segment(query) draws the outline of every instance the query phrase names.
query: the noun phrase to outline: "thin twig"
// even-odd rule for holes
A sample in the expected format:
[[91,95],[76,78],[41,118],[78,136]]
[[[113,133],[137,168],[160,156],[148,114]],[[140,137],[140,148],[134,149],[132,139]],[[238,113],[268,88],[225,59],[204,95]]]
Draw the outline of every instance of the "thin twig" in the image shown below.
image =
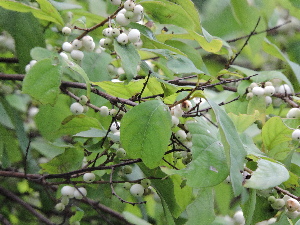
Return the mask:
[[8,58],[0,57],[0,62],[7,63],[19,63],[19,62],[18,58]]
[[240,54],[245,47],[248,43],[248,42],[253,35],[259,24],[261,18],[260,16],[253,30],[247,38],[245,42],[241,48],[237,53],[234,58],[233,58],[230,60],[229,61],[225,68],[228,69],[230,65],[234,64],[233,63]]
[[29,204],[21,199],[16,195],[14,193],[7,190],[0,186],[0,194],[7,197],[8,198],[15,202],[16,202],[21,205],[32,214],[40,221],[44,223],[45,224],[52,225],[56,225],[53,223],[47,218],[36,210]]
[[143,87],[139,95],[138,96],[138,100],[140,104],[141,100],[141,97],[144,91],[149,80],[150,76],[152,72],[149,70],[149,72],[147,76],[147,78],[144,84],[143,83]]

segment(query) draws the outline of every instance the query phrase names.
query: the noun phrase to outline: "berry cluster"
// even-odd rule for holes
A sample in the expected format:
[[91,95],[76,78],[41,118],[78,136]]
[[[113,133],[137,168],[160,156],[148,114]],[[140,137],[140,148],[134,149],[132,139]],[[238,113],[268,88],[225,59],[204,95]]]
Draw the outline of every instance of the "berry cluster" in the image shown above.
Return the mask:
[[89,100],[88,99],[85,95],[82,95],[79,100],[79,102],[72,103],[70,107],[70,111],[75,115],[79,115],[80,114],[85,113],[87,112],[89,108],[86,104],[87,104]]
[[300,202],[295,199],[287,195],[286,195],[282,198],[277,198],[274,196],[269,196],[268,200],[270,203],[272,208],[276,210],[284,210],[286,214],[290,219],[294,219],[300,216]]

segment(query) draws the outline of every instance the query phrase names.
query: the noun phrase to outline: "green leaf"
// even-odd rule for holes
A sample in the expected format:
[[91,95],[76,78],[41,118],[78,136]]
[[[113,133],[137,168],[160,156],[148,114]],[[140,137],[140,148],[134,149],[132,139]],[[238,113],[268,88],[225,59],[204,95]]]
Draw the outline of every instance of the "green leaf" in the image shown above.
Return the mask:
[[208,42],[205,38],[205,37],[199,34],[194,31],[189,31],[189,33],[193,39],[195,39],[204,50],[208,52],[215,53],[221,50],[222,46],[223,45],[222,40],[216,39],[211,40],[213,41]]
[[69,220],[70,224],[75,223],[73,222],[80,221],[83,217],[85,213],[83,212],[85,211],[80,210],[76,210],[76,211],[75,215],[71,216]]
[[101,126],[100,125],[99,121],[95,118],[86,116],[87,115],[80,114],[82,115],[73,115],[69,116],[62,121],[62,125],[61,126],[54,134],[59,136],[64,135],[73,135],[79,133],[79,132],[88,130],[91,128],[98,128]]
[[86,131],[82,131],[74,135],[74,136],[83,137],[104,137],[106,135],[106,131],[105,130],[101,130],[96,128],[91,128],[91,129]]
[[264,159],[259,159],[257,162],[257,166],[258,168],[251,174],[251,178],[246,180],[244,187],[258,189],[267,189],[279,185],[283,182],[289,179],[289,173],[287,169],[282,165],[278,163],[272,162],[268,160]]
[[85,52],[84,55],[81,66],[87,75],[90,81],[95,81],[95,82],[111,80],[111,77],[107,69],[107,67],[112,60],[112,57],[107,53],[103,51],[100,54],[92,52]]
[[84,152],[83,149],[75,148],[67,148],[64,153],[61,154],[57,156],[50,161],[46,163],[40,165],[44,173],[54,174],[59,173],[64,173],[79,169],[82,165],[82,161],[84,156]]
[[127,78],[127,82],[131,81],[137,74],[137,67],[140,62],[140,57],[136,49],[133,44],[122,45],[120,44],[115,40],[114,43],[114,48],[117,54],[120,58],[121,59],[122,67],[124,70]]
[[188,220],[187,225],[196,225],[194,224],[201,225],[206,225],[210,224],[214,221],[215,217],[214,206],[214,196],[211,188],[202,188],[204,189],[199,189],[199,192],[197,197],[187,208]]
[[237,115],[232,113],[228,113],[228,115],[234,123],[234,124],[236,127],[238,132],[241,133],[243,132],[251,125],[257,120],[257,114],[247,115],[249,114],[241,114]]
[[212,101],[208,99],[208,101],[212,108],[215,114],[220,127],[220,132],[224,139],[223,144],[225,146],[225,150],[230,158],[230,175],[232,183],[233,191],[236,196],[240,194],[243,190],[242,183],[242,176],[240,172],[244,167],[244,160],[246,155],[246,151],[234,125],[232,121],[222,108]]
[[[38,9],[22,3],[11,0],[3,0],[0,2],[0,6],[6,9],[7,9],[19,12],[31,12],[36,18],[48,21],[53,22],[62,26],[64,25],[64,23],[60,15],[53,6],[54,10],[50,7],[46,5],[51,4],[49,3],[44,3],[48,1],[44,0],[39,0],[39,3],[43,5],[43,9]],[[51,11],[47,12],[48,8]],[[25,23],[20,23],[23,24]]]
[[64,24],[64,22],[60,14],[56,9],[49,1],[45,0],[36,0],[39,4],[40,7],[42,11],[50,16],[50,17],[55,18],[55,19],[59,24],[63,26]]
[[158,100],[154,100],[139,104],[126,113],[122,119],[121,130],[120,128],[121,137],[121,142],[129,157],[136,158],[141,158],[147,167],[154,168],[158,166],[167,148],[171,134],[171,115],[169,110],[167,106]]
[[249,190],[250,194],[249,199],[247,201],[242,207],[243,211],[243,214],[245,218],[246,223],[244,224],[249,225],[251,225],[252,224],[256,204],[256,191],[255,189],[251,189]]
[[129,212],[126,211],[122,212],[122,213],[126,220],[127,221],[133,224],[140,225],[151,225],[151,224],[144,220]]
[[181,55],[175,55],[177,56],[173,56],[173,58],[167,62],[167,67],[171,70],[176,74],[185,74],[189,73],[196,74],[205,73],[200,70],[196,68],[192,61],[186,57]]
[[65,150],[65,148],[56,146],[49,142],[44,140],[45,139],[39,138],[31,142],[31,147],[43,155],[48,158],[53,158],[58,155],[62,154]]
[[267,156],[262,152],[261,152],[259,148],[256,146],[251,137],[244,133],[240,135],[241,140],[243,143],[244,147],[247,152],[247,155],[252,155],[260,157],[262,157]]
[[58,10],[66,10],[77,9],[81,9],[82,7],[83,6],[68,3],[62,2],[58,2],[53,0],[49,0],[50,3]]
[[256,119],[261,120],[263,124],[265,122],[266,112],[266,107],[265,96],[253,96],[253,97],[249,102],[247,110],[248,115],[249,114],[254,114],[256,115]]
[[31,48],[30,54],[33,60],[34,59],[38,61],[42,60],[43,59],[52,58],[53,56],[57,56],[58,58],[58,54],[45,48],[40,47],[36,47],[32,49]]
[[[31,49],[37,46],[41,46],[41,47],[45,46],[44,35],[42,28],[40,25],[38,20],[30,13],[23,13],[7,10],[0,7],[0,28],[5,30],[9,32],[13,37],[15,42],[16,54],[18,58],[19,62],[19,66],[18,70],[21,74],[25,72],[25,66],[29,63],[31,59],[30,54]],[[9,1],[3,1],[5,2],[0,1],[0,6],[4,3]],[[20,2],[16,4],[21,4]]]
[[14,126],[10,118],[10,117],[6,111],[6,110],[1,102],[0,103],[0,124],[1,124],[10,129],[14,129]]
[[[143,79],[139,79],[141,80],[133,80],[127,84],[125,84],[122,82],[113,82],[109,81],[97,82],[91,82],[91,83],[100,87],[106,91],[107,93],[116,97],[125,98],[130,98],[141,92],[145,82]],[[152,95],[152,92],[146,87],[143,93],[142,97]],[[149,80],[156,79],[154,78],[150,78]]]
[[61,70],[59,65],[53,64],[52,59],[45,59],[38,62],[33,66],[25,77],[23,83],[23,92],[30,95],[38,101],[44,104],[55,104],[57,97],[60,92],[60,84]]
[[266,123],[263,127],[262,130],[262,137],[265,148],[269,151],[281,143],[286,142],[291,140],[291,135],[293,131],[286,126],[283,122],[280,117],[271,117]]
[[174,224],[173,217],[177,218],[178,217],[179,217],[182,212],[182,210],[178,204],[175,195],[175,190],[179,188],[180,187],[177,187],[175,189],[175,185],[179,185],[178,182],[174,181],[174,179],[165,179],[166,175],[166,174],[162,172],[160,168],[156,168],[152,170],[150,170],[143,164],[139,164],[139,166],[147,178],[148,177],[154,176],[162,179],[155,179],[151,180],[151,186],[153,186],[157,192],[162,202],[166,219],[168,222],[168,224]]
[[225,180],[229,173],[227,165],[226,157],[223,146],[217,137],[218,135],[217,130],[213,130],[208,126],[207,122],[201,119],[198,123],[192,123],[188,124],[189,131],[192,136],[192,140],[193,144],[192,149],[193,160],[186,169],[184,169],[174,172],[179,174],[187,179],[187,185],[194,187],[205,187],[214,186]]
[[38,114],[35,117],[35,121],[40,132],[42,136],[49,140],[59,137],[58,134],[54,134],[54,131],[58,130],[61,125],[61,123],[67,116],[71,114],[70,110],[70,106],[71,102],[69,96],[61,94],[60,94],[57,99],[57,100],[53,106],[49,105],[44,105],[40,106]]
[[144,9],[148,16],[152,18],[153,20],[158,22],[162,24],[173,24],[180,27],[187,28],[185,27],[190,27],[195,30],[195,24],[193,20],[190,16],[189,13],[184,10],[180,5],[173,3],[165,1],[143,1],[139,3],[144,7]]

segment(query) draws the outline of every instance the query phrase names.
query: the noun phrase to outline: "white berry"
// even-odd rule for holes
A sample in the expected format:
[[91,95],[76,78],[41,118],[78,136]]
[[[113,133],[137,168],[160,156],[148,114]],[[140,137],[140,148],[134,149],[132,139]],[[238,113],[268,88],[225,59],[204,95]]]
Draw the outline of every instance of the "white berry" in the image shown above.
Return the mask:
[[233,218],[237,224],[244,224],[245,222],[245,220],[242,210],[238,210],[234,215]]
[[70,110],[74,115],[78,115],[83,113],[84,109],[82,105],[80,103],[76,102],[74,103],[70,106]]
[[130,193],[134,196],[139,197],[143,195],[144,193],[144,187],[142,185],[138,184],[133,184],[135,185],[132,185],[130,189]]
[[75,188],[67,185],[65,186],[61,189],[61,194],[64,196],[68,196],[66,197],[73,198],[74,196],[74,194]]
[[137,29],[131,29],[128,34],[128,39],[131,43],[135,43],[139,41],[140,37],[140,31]]
[[283,94],[292,94],[291,87],[290,89],[289,85],[285,84],[281,85],[280,85],[278,89],[278,93]]
[[253,95],[260,96],[264,95],[264,88],[260,87],[253,87],[252,91]]
[[82,42],[83,41],[76,39],[72,42],[73,49],[76,49],[77,50],[81,48],[82,46]]
[[80,187],[80,189],[79,187],[77,191],[77,188],[74,192],[74,197],[77,199],[82,199],[84,195],[85,197],[87,194],[87,192],[85,188],[84,187]]
[[132,11],[134,9],[135,5],[135,3],[131,0],[127,0],[126,2],[125,0],[124,7],[127,11],[128,10]]
[[275,90],[274,86],[265,86],[264,90],[264,94],[268,96],[272,96],[275,92]]
[[113,122],[110,128],[110,130],[114,133],[118,132],[120,129],[120,122]]
[[67,52],[71,52],[73,49],[73,48],[72,44],[68,42],[64,42],[62,46],[62,49]]
[[68,60],[68,55],[66,53],[62,52],[60,54],[61,57],[67,60]]
[[117,28],[113,28],[111,32],[112,36],[115,37],[119,36],[120,34],[120,30]]
[[109,111],[108,107],[104,106],[102,106],[101,108],[100,106],[100,111],[99,112],[101,116],[105,116],[104,117],[109,115]]
[[33,67],[37,62],[37,60],[31,60],[29,64],[30,64],[30,67]]
[[72,59],[80,61],[83,59],[84,55],[84,53],[82,51],[78,50],[72,50],[70,54],[72,58]]
[[269,96],[265,96],[265,100],[266,106],[269,106],[272,102],[272,98]]
[[179,118],[175,116],[172,116],[172,127],[176,127],[179,123]]
[[291,198],[287,200],[286,203],[286,207],[288,210],[293,212],[294,211],[298,210],[300,208],[300,204],[299,203],[296,199],[292,198]]
[[63,35],[67,36],[70,35],[72,30],[70,29],[72,28],[67,27],[63,27],[62,30]]
[[178,130],[175,134],[176,138],[180,140],[181,141],[186,140],[187,135],[186,135],[185,131],[181,130]]
[[292,139],[295,140],[299,141],[300,139],[300,129],[297,129],[293,131],[292,135]]
[[287,114],[287,118],[300,118],[300,109],[298,108],[291,108]]
[[143,14],[144,9],[143,6],[139,5],[135,5],[134,10],[133,9],[134,14]]
[[128,36],[124,33],[120,34],[117,38],[117,42],[123,45],[127,44],[128,42]]
[[95,175],[94,173],[85,173],[83,176],[83,180],[86,182],[90,183],[94,181],[96,176]]
[[124,14],[120,13],[118,13],[116,17],[116,22],[122,26],[127,26],[130,22],[131,21],[127,19]]

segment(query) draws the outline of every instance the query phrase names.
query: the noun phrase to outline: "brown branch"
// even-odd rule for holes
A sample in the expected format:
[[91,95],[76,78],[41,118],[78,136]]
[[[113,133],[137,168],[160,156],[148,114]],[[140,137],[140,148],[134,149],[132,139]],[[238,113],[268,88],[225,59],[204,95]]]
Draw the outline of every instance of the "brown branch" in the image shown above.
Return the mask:
[[1,224],[6,225],[11,225],[11,224],[1,213],[0,216],[0,220]]
[[16,58],[8,58],[0,57],[0,62],[7,63],[19,63],[19,60]]
[[0,186],[0,194],[7,197],[8,198],[15,202],[16,202],[22,206],[37,218],[37,219],[45,224],[54,225],[51,221],[39,212],[36,210],[30,205],[26,202],[21,199],[12,192],[9,191]]

